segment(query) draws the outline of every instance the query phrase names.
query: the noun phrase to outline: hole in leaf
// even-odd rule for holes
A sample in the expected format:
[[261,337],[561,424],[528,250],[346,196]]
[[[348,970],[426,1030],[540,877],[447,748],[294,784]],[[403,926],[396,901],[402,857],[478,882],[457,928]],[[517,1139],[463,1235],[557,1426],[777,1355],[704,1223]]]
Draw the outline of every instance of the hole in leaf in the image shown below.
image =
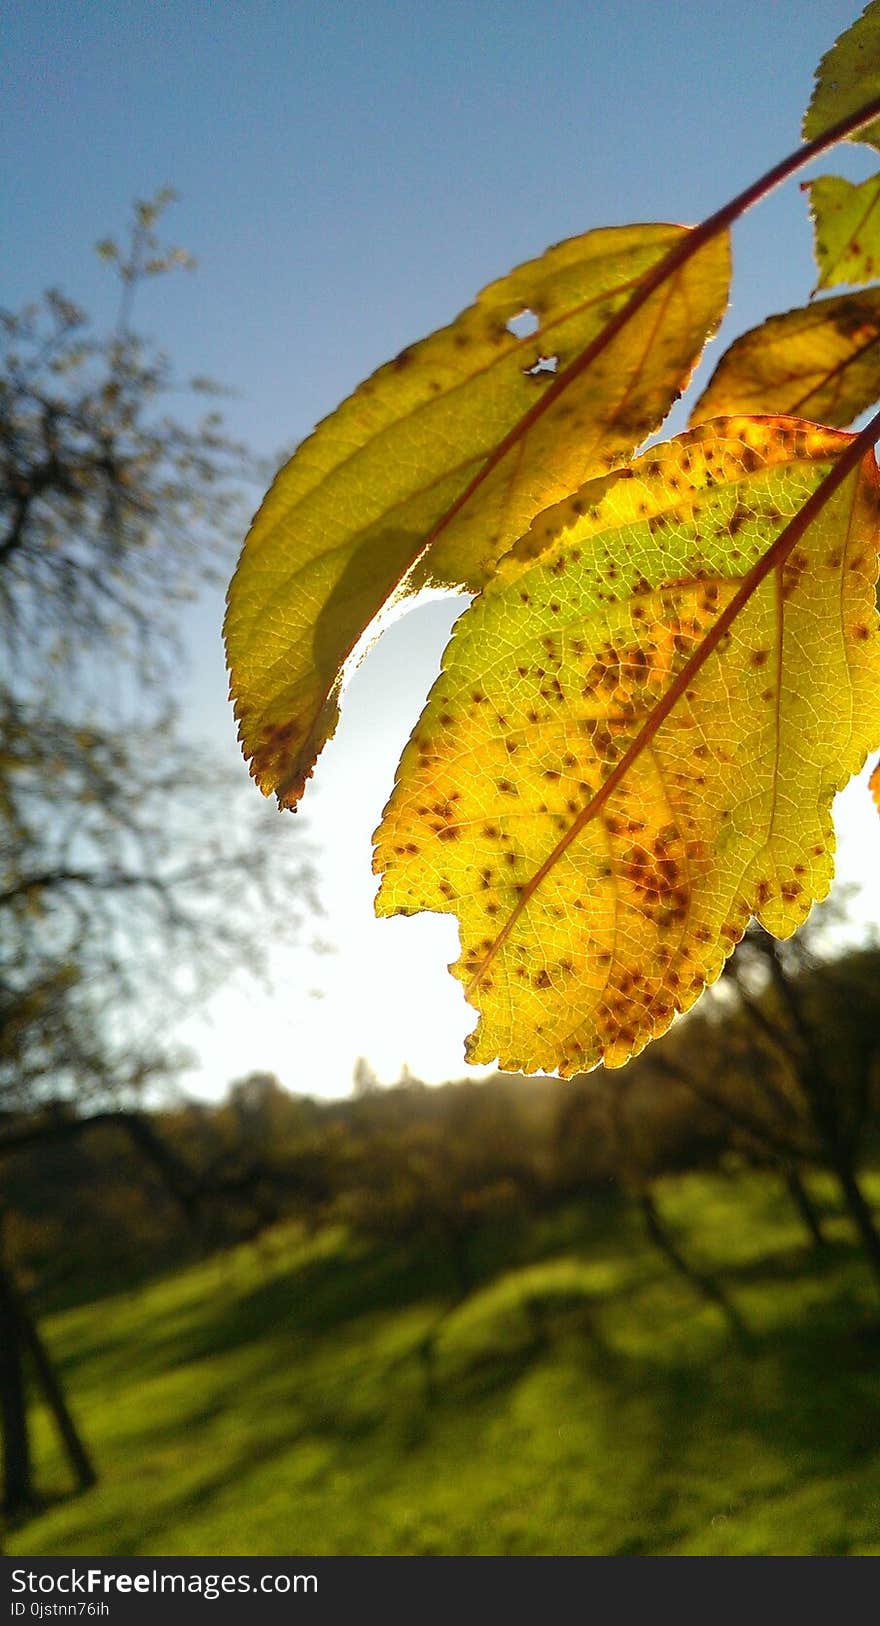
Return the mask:
[[539,327],[540,323],[539,319],[535,312],[528,308],[525,308],[509,319],[506,325],[508,332],[518,338],[524,338],[533,335]]
[[557,372],[559,359],[556,354],[548,356],[540,355],[532,366],[523,369],[526,375],[532,377],[539,377],[553,375]]

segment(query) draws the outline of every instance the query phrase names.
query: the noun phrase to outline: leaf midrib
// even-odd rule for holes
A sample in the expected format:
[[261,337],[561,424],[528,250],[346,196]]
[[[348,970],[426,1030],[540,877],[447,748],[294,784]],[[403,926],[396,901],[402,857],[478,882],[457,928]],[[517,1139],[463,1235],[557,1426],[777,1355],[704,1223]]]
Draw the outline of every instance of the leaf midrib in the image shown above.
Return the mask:
[[[556,863],[599,812],[645,750],[652,743],[658,731],[761,584],[775,568],[781,568],[802,535],[880,436],[880,411],[863,431],[852,439],[816,490],[742,580],[739,589],[669,686],[609,777],[575,818],[524,889],[509,916],[466,986],[466,996],[471,997],[534,895]],[[857,498],[858,484],[853,499]]]

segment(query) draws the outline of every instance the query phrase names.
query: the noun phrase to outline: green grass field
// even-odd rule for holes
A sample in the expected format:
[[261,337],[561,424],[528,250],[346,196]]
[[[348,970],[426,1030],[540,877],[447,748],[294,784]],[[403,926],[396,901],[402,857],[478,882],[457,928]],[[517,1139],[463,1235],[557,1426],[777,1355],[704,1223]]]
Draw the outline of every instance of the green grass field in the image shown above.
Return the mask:
[[604,1201],[539,1222],[517,1241],[487,1238],[481,1251],[482,1286],[450,1313],[444,1260],[428,1251],[359,1242],[338,1231],[308,1238],[290,1230],[128,1293],[49,1317],[43,1324],[102,1475],[97,1489],[73,1498],[46,1419],[38,1417],[41,1513],[8,1537],[7,1552],[32,1555],[549,1554],[880,1554],[880,1324],[870,1280],[824,1187],[817,1183],[833,1240],[825,1258],[810,1249],[780,1187],[769,1178],[692,1176],[660,1187],[663,1210],[692,1256],[718,1273],[752,1335],[742,1346],[716,1308],[698,1298],[646,1242],[635,1210]]

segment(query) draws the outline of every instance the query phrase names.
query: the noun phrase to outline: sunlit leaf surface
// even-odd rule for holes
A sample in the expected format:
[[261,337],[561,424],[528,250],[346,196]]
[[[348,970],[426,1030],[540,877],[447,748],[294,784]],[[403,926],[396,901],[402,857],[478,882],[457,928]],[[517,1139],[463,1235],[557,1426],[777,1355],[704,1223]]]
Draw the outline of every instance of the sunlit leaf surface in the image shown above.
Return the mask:
[[430,585],[476,590],[498,559],[546,505],[573,491],[584,478],[618,464],[659,424],[685,382],[726,305],[729,278],[729,244],[723,236],[707,244],[657,291],[580,375],[567,382],[566,370],[621,310],[646,274],[686,235],[686,227],[647,225],[594,231],[558,245],[494,283],[453,324],[406,350],[370,378],[315,431],[276,478],[254,522],[230,590],[226,634],[231,686],[244,751],[263,790],[294,806],[336,721],[342,673],[347,661],[388,601]]
[[869,283],[880,279],[880,174],[857,186],[840,177],[823,177],[809,184],[810,209],[814,222],[816,258],[820,275],[816,286],[820,289]]
[[[529,1071],[619,1065],[660,1032],[716,977],[753,913],[776,936],[788,936],[829,888],[833,866],[832,797],[880,741],[880,639],[876,609],[878,485],[873,455],[841,487],[787,558],[755,591],[691,680],[684,671],[751,569],[817,486],[851,437],[789,419],[731,420],[704,425],[597,481],[540,517],[456,626],[441,673],[400,765],[397,783],[376,839],[380,915],[430,910],[458,915],[462,948],[454,972],[481,1013],[468,1058]],[[678,683],[680,697],[659,727],[651,724],[659,701]],[[616,767],[632,745],[637,751],[629,770],[615,781]]]
[[[880,95],[880,0],[872,0],[861,15],[838,39],[834,45],[822,58],[816,73],[816,83],[803,125],[804,138],[809,140],[824,133],[839,121]],[[880,118],[852,139],[880,148]]]
[[692,413],[692,424],[717,415],[783,413],[807,417],[837,427],[846,427],[880,397],[880,288],[818,301],[802,309],[775,316],[736,340],[722,357],[709,384]]

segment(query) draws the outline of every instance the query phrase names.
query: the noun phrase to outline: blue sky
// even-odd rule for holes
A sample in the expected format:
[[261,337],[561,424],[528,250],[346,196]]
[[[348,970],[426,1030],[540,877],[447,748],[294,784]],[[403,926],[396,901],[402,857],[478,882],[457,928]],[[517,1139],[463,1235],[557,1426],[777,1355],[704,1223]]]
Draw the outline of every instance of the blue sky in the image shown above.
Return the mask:
[[[91,250],[96,239],[122,229],[131,200],[170,182],[181,195],[166,231],[197,254],[198,274],[161,280],[141,300],[139,326],[159,336],[183,374],[212,374],[238,391],[226,410],[230,427],[266,454],[296,442],[367,373],[410,340],[450,319],[484,283],[560,238],[593,226],[648,219],[698,220],[795,144],[818,58],[854,17],[858,0],[689,0],[670,6],[655,0],[507,0],[323,0],[56,4],[30,0],[5,14],[2,47],[6,133],[1,189],[7,248],[2,301],[13,306],[56,283],[98,315],[111,313],[114,291]],[[396,625],[352,683],[344,723],[320,767],[304,813],[319,849],[327,916],[320,926],[338,952],[316,963],[303,953],[278,958],[274,999],[234,989],[187,1035],[201,1057],[188,1083],[212,1091],[251,1065],[270,1066],[291,1086],[335,1093],[347,1089],[359,1053],[392,1078],[404,1061],[428,1078],[457,1073],[470,1013],[444,968],[456,949],[450,920],[373,921],[368,841],[458,605],[435,604]],[[731,336],[767,314],[805,301],[813,279],[806,208],[796,183],[766,203],[737,230]],[[219,638],[221,597],[204,599],[186,621],[191,673],[181,694],[188,727],[234,753]],[[854,801],[846,871],[865,869],[869,822]],[[818,167],[856,177],[872,172],[868,153],[850,152]],[[297,839],[288,818],[278,839]]]

